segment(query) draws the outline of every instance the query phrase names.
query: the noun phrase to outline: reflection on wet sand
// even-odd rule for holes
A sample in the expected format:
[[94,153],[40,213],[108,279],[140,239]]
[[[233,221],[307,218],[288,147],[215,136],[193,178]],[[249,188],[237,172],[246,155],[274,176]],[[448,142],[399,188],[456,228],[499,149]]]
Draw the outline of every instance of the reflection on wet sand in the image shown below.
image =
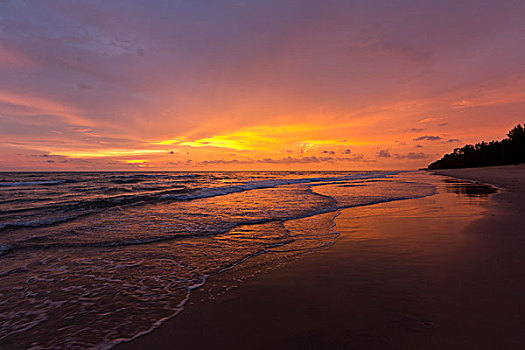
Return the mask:
[[454,193],[461,196],[472,198],[482,198],[487,199],[489,194],[492,194],[498,192],[498,189],[490,185],[483,184],[476,182],[472,182],[464,180],[455,179],[449,178],[451,179],[444,179],[445,184],[446,184],[445,188],[448,193]]

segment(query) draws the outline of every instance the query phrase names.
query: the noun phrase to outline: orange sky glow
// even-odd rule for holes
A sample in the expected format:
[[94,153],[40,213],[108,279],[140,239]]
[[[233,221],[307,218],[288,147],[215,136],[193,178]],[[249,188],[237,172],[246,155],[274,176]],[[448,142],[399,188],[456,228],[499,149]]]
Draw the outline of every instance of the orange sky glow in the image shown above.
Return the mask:
[[83,170],[331,170],[416,169],[467,143],[503,138],[509,129],[525,120],[525,3],[518,1],[306,1],[172,1],[132,1],[124,5],[119,2],[12,2],[0,2],[0,171]]

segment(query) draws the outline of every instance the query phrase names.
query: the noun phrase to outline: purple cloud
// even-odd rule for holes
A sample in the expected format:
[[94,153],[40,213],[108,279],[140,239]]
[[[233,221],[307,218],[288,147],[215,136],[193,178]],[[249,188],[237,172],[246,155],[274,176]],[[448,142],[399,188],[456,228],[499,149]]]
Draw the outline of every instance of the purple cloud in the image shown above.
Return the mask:
[[420,136],[422,137],[415,138],[414,141],[433,141],[442,140],[442,137],[438,136]]
[[385,150],[379,150],[377,156],[380,158],[391,158],[391,155],[388,149],[383,149]]

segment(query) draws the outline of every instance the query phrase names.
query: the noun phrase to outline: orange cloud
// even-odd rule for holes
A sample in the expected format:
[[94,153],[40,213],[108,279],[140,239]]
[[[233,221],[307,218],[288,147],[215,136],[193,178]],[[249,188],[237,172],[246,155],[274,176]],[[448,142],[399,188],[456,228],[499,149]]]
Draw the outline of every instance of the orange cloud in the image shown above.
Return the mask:
[[37,114],[51,114],[62,118],[66,122],[72,124],[88,126],[92,126],[93,122],[86,118],[80,116],[80,111],[73,108],[45,98],[28,95],[21,95],[5,91],[0,91],[0,103],[5,103],[5,104],[18,106]]
[[118,157],[131,156],[153,154],[167,154],[166,150],[140,149],[110,149],[88,150],[63,150],[57,149],[52,151],[51,149],[50,154],[55,155],[59,155],[68,157],[73,158],[88,158],[111,157]]
[[461,109],[474,107],[478,107],[497,106],[510,104],[517,103],[521,103],[525,102],[525,93],[521,92],[501,91],[492,91],[492,92],[480,95],[467,99],[463,99],[457,102],[452,104],[453,107]]

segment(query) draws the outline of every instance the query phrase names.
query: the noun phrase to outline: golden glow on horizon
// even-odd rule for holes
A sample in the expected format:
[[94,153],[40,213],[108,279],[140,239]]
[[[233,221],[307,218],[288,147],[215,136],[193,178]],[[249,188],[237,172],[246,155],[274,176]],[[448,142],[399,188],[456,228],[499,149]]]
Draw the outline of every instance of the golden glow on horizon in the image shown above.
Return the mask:
[[[113,167],[123,166],[154,169],[171,169],[175,167],[196,169],[227,168],[236,168],[240,167],[252,169],[286,167],[291,165],[295,168],[327,168],[363,169],[391,163],[391,168],[398,168],[402,161],[406,168],[417,162],[427,162],[438,156],[438,152],[429,150],[436,146],[448,149],[450,143],[445,142],[449,136],[426,130],[436,124],[447,125],[448,118],[436,114],[413,112],[413,128],[403,127],[399,128],[384,122],[388,118],[401,118],[407,111],[403,109],[391,107],[386,112],[367,114],[361,111],[355,113],[352,120],[327,116],[308,117],[304,123],[277,125],[260,125],[237,128],[231,126],[222,129],[220,122],[204,125],[170,139],[159,140],[137,137],[123,147],[109,144],[98,131],[94,133],[91,128],[84,125],[70,126],[67,135],[72,133],[86,135],[79,147],[69,147],[69,140],[60,144],[40,145],[31,141],[10,144],[11,147],[39,150],[47,155],[65,157],[72,159],[84,159],[84,164],[89,164],[91,158],[96,165],[104,162]],[[443,141],[435,142],[415,141],[419,136],[435,134],[440,136]],[[0,94],[0,101],[7,100],[23,102],[10,96]],[[47,164],[68,167],[55,160],[46,159]],[[400,105],[418,106],[412,102]],[[391,154],[388,158],[381,154]]]
[[159,141],[152,144],[157,145],[168,145],[175,144],[193,147],[204,147],[208,146],[212,147],[227,148],[237,150],[258,150],[275,149],[277,145],[285,143],[287,139],[293,138],[299,139],[298,134],[318,131],[325,128],[316,125],[302,124],[294,125],[270,126],[259,126],[246,128],[230,132],[193,140],[187,140],[187,137],[180,137],[173,139]]
[[[155,156],[154,164],[163,160],[169,162],[175,160],[179,160],[181,156],[188,154],[188,147],[200,149],[197,154],[193,153],[193,159],[212,160],[216,158],[221,149],[251,152],[259,158],[279,158],[284,153],[294,153],[299,156],[306,154],[314,155],[318,153],[322,154],[336,150],[345,151],[349,148],[360,147],[368,147],[376,145],[376,141],[352,138],[348,139],[341,138],[331,139],[338,134],[348,136],[344,131],[349,128],[349,123],[342,125],[334,125],[324,126],[316,124],[302,124],[275,126],[260,126],[250,127],[189,141],[190,136],[182,136],[172,139],[150,142],[150,145],[158,147],[158,149],[120,149],[114,148],[106,149],[74,150],[49,148],[43,150],[54,156],[63,156],[71,158],[114,158],[127,164],[141,164],[147,161],[143,159],[136,159],[127,160],[121,158],[133,156]],[[310,138],[325,136],[328,138]]]
[[272,126],[261,126],[246,128],[231,132],[193,140],[189,140],[185,137],[178,137],[178,138],[153,142],[154,145],[173,145],[188,146],[197,148],[208,147],[213,147],[224,148],[241,151],[270,151],[281,150],[287,147],[295,147],[310,148],[318,146],[339,146],[362,145],[370,145],[375,143],[373,141],[361,140],[352,140],[350,141],[338,139],[309,139],[313,136],[317,136],[321,132],[333,129],[341,128],[343,126],[323,126],[315,124],[298,124],[296,125]]
[[218,135],[193,141],[188,141],[180,143],[180,145],[195,147],[204,147],[208,146],[213,147],[227,148],[237,150],[263,150],[271,148],[281,141],[277,138],[268,136],[258,131],[238,131],[231,133],[222,135]]
[[147,160],[142,159],[138,159],[136,160],[126,160],[123,162],[130,164],[139,164],[146,163],[149,161]]

